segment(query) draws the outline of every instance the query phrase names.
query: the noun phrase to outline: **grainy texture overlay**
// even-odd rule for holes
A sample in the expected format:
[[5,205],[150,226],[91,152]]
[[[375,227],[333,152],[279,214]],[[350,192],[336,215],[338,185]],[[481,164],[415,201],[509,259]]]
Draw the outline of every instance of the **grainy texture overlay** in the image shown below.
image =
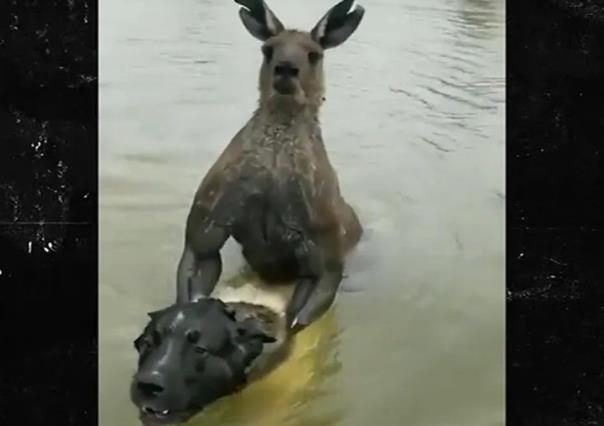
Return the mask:
[[508,425],[604,425],[604,308],[603,301],[604,237],[604,13],[604,2],[591,1],[545,0],[535,1],[507,1],[507,126],[508,138],[507,173],[508,214],[507,277],[507,391]]
[[[0,4],[0,258],[2,367],[0,371],[0,424],[96,424],[97,360],[97,25],[96,2],[83,0],[5,0]],[[604,307],[604,234],[604,7],[597,1],[542,0],[530,1],[508,0],[508,189],[508,425],[604,425]]]
[[97,6],[95,1],[75,0],[4,0],[0,6],[0,208],[0,280],[2,292],[0,299],[2,366],[0,370],[0,424],[96,424],[97,399],[97,126]]

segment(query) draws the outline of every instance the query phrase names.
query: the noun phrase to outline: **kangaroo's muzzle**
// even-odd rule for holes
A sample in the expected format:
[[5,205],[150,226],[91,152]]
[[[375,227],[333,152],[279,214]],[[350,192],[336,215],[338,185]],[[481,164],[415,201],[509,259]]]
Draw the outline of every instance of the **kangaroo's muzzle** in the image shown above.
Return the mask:
[[273,88],[279,93],[283,95],[293,95],[296,91],[296,82],[299,74],[299,70],[293,63],[285,61],[286,62],[281,62],[275,65],[274,70]]

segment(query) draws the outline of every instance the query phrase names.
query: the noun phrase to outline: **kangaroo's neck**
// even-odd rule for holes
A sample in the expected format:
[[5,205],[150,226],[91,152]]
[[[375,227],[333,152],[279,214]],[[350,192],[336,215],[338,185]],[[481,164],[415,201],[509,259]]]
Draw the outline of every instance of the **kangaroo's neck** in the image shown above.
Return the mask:
[[319,104],[301,101],[290,97],[275,96],[268,99],[261,97],[259,103],[256,113],[256,117],[260,120],[272,123],[276,125],[287,125],[299,123],[309,123],[318,122],[320,106]]
[[319,108],[314,105],[296,103],[293,99],[281,98],[264,102],[260,102],[250,121],[252,132],[256,135],[255,139],[259,142],[261,140],[265,143],[272,141],[279,142],[284,140],[301,142],[305,141],[309,141],[320,138]]

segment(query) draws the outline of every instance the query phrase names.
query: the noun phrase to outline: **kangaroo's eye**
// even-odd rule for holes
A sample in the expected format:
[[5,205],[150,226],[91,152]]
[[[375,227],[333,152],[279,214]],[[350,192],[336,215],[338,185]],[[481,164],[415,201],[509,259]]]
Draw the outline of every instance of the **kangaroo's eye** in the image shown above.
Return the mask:
[[313,64],[317,63],[320,59],[321,59],[322,55],[321,53],[313,51],[312,51],[308,53],[308,58],[310,63]]
[[272,58],[273,54],[273,47],[268,45],[266,45],[262,47],[262,52],[267,62],[270,62]]

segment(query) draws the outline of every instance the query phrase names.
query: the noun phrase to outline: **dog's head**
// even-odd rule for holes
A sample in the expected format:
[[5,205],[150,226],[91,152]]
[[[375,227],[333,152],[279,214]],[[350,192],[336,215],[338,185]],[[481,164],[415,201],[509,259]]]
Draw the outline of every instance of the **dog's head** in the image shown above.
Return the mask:
[[251,318],[239,322],[228,306],[216,299],[202,299],[196,302],[173,305],[165,309],[149,314],[150,320],[142,333],[133,343],[139,354],[138,367],[131,384],[131,398],[140,411],[142,423],[168,423],[184,421],[221,397],[235,392],[245,384],[248,368],[252,362],[262,351],[264,343],[276,341],[265,332],[257,321]]

